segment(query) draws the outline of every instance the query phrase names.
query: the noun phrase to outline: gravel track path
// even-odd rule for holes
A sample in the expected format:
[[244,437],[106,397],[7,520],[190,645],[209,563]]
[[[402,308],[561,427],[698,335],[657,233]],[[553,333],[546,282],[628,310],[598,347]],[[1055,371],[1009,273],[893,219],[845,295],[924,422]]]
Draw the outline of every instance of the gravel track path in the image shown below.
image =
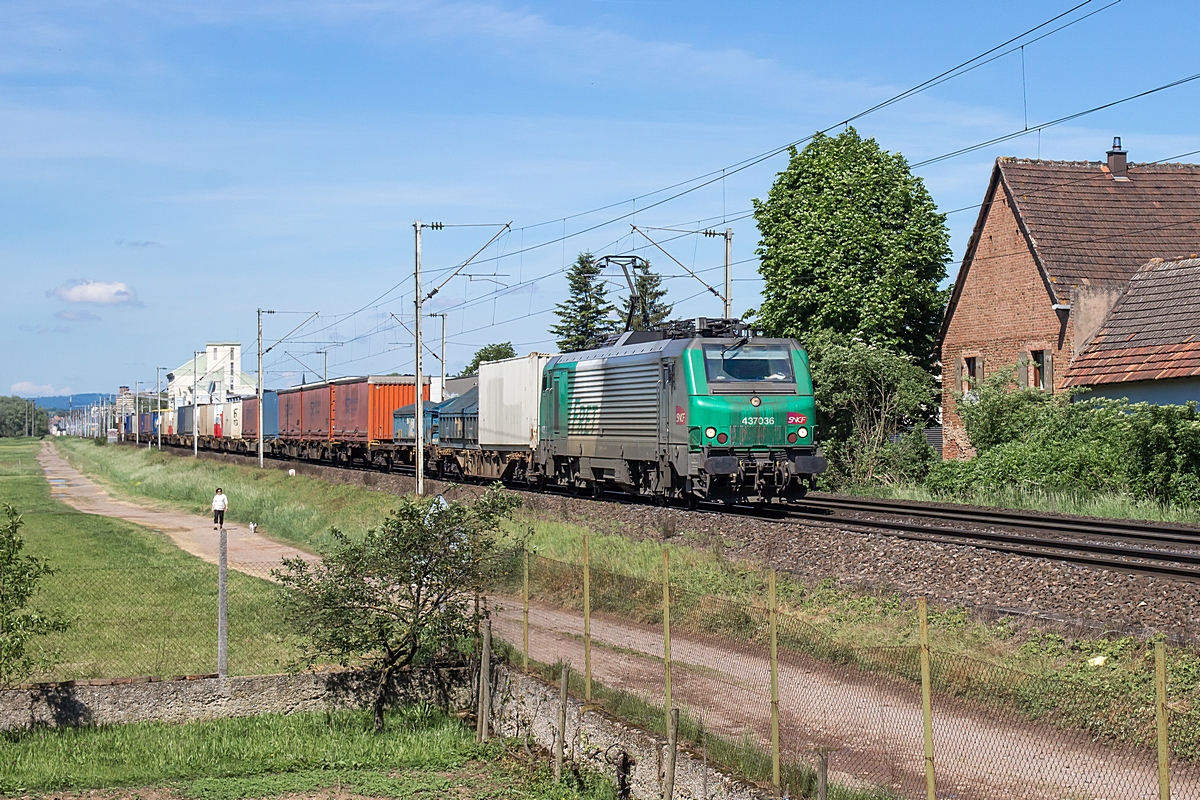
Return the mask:
[[[999,798],[1123,800],[1158,796],[1153,752],[1094,744],[1082,735],[986,712],[948,699],[935,698],[935,757],[939,796],[976,800]],[[790,655],[780,662],[781,749],[806,760],[817,747],[831,748],[831,769],[841,784],[890,786],[909,798],[925,796],[919,687]],[[672,679],[674,704],[702,714],[710,731],[738,740],[748,729],[759,742],[769,741],[768,662],[766,657],[702,637],[672,636]],[[659,704],[663,703],[662,629],[594,614],[591,625],[594,680]],[[585,659],[580,614],[535,604],[530,608],[530,657],[543,663],[568,662],[581,671]],[[521,599],[501,598],[494,620],[496,634],[520,649],[522,638]],[[1180,767],[1172,775],[1173,798],[1200,798],[1200,780]]]

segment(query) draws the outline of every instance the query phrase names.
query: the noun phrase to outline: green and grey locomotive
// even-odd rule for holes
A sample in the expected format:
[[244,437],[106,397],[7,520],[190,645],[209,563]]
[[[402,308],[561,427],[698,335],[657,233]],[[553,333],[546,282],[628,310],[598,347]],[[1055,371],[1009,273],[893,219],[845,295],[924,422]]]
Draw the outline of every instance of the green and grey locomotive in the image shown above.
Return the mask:
[[664,331],[626,332],[608,347],[552,356],[542,371],[538,443],[531,474],[537,480],[591,492],[615,490],[692,503],[699,500],[744,503],[798,501],[827,465],[816,446],[814,397],[806,352],[793,339],[756,337],[736,320],[700,320]]

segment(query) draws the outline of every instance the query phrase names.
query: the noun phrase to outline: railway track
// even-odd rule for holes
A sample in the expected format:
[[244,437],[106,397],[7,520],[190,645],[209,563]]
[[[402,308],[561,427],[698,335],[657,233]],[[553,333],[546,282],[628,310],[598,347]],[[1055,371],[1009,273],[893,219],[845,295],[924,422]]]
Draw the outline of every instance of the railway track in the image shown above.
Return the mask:
[[786,510],[781,518],[894,536],[911,540],[967,546],[1025,556],[1052,559],[1118,571],[1200,580],[1200,528],[1161,523],[1041,515],[1036,513],[967,506],[956,508],[911,502],[829,495],[814,495],[805,499],[798,508]]
[[[750,507],[728,507],[702,503],[699,510],[709,513],[748,514],[778,521],[795,521],[925,542],[966,546],[1029,557],[1051,559],[1105,569],[1200,581],[1200,527],[1147,522],[1046,515],[1030,512],[969,506],[956,507],[913,502],[813,493],[795,507],[763,510]],[[413,475],[413,467],[394,465],[395,474]],[[368,467],[320,464],[359,471],[378,471]],[[629,502],[631,497],[621,494],[598,500]],[[1183,546],[1191,550],[1168,549]]]

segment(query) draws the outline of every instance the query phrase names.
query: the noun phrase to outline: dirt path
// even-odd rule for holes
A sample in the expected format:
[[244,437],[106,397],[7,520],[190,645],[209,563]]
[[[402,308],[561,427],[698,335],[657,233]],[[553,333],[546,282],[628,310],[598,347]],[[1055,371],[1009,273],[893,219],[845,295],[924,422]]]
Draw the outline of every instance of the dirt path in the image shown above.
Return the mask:
[[[181,549],[210,563],[218,561],[218,534],[213,528],[211,516],[200,516],[174,511],[155,509],[116,499],[100,486],[66,461],[49,442],[44,442],[37,458],[51,486],[51,496],[60,499],[80,512],[118,518],[164,533]],[[314,556],[304,551],[251,532],[247,527],[235,524],[226,524],[229,568],[264,578],[284,557],[299,557],[314,560]]]
[[[1158,797],[1153,752],[1097,745],[1081,735],[994,714],[947,699],[935,698],[934,735],[938,796],[977,800],[985,798],[1031,798],[1035,800],[1128,800]],[[924,767],[919,686],[792,656],[779,667],[781,750],[807,760],[818,746],[831,749],[831,770],[842,783],[890,786],[908,797],[924,797]],[[762,746],[769,742],[769,664],[764,654],[732,648],[716,640],[676,635],[672,637],[672,683],[674,704],[700,715],[711,732],[738,739],[748,734]],[[592,665],[595,681],[663,703],[662,630],[624,620],[592,615]],[[530,612],[530,657],[543,663],[570,662],[576,670],[583,667],[582,619],[578,613],[534,605]],[[502,599],[495,621],[497,634],[519,648],[522,640],[520,599]],[[1200,798],[1200,783],[1180,767],[1172,769],[1172,798]]]

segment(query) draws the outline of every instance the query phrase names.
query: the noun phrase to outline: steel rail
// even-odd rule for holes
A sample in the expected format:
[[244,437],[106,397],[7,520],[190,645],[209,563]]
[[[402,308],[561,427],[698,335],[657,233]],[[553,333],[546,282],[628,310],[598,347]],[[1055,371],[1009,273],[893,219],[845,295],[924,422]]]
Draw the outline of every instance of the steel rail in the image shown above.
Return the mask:
[[803,505],[834,509],[942,519],[972,524],[990,524],[1066,534],[1109,537],[1140,541],[1153,541],[1200,544],[1200,528],[1170,523],[1060,516],[1047,516],[1037,513],[985,507],[966,506],[954,508],[911,501],[901,501],[823,494],[806,496]]
[[[789,509],[782,517],[786,520],[801,520],[811,523],[934,543],[959,545],[1025,556],[1065,561],[1113,570],[1200,580],[1200,553],[1183,553],[1176,551],[1152,550],[1091,542],[1066,541],[1019,534],[943,527],[902,520],[862,519]],[[911,511],[898,513],[916,516]]]

